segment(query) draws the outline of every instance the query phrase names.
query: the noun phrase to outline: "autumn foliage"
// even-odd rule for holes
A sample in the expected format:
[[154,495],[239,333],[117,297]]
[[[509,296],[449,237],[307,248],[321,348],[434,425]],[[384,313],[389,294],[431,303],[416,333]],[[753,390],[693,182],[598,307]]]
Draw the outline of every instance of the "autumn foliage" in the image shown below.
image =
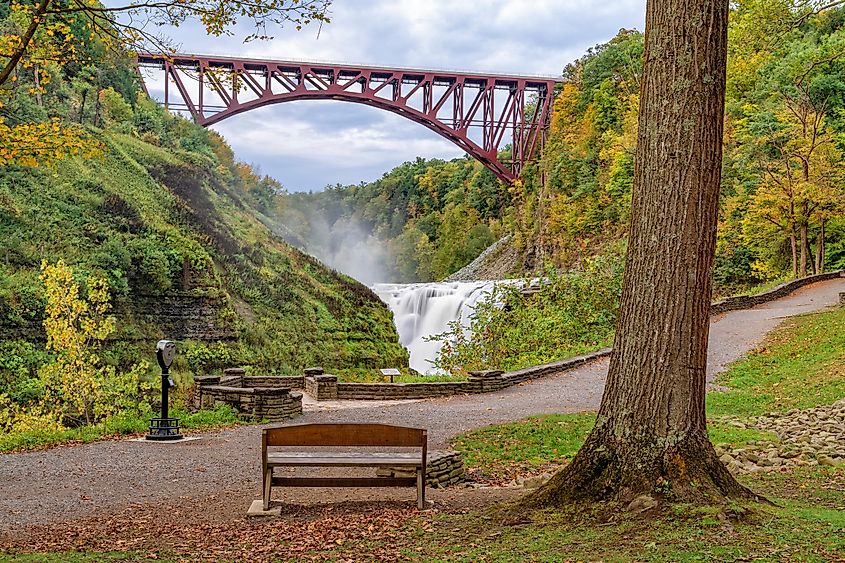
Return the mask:
[[87,138],[79,126],[62,126],[58,120],[36,123],[24,123],[8,126],[0,118],[0,165],[16,165],[33,167],[41,165],[54,165],[57,161],[73,156],[94,157],[102,152],[102,145],[95,140]]
[[104,363],[101,354],[106,341],[115,331],[115,318],[110,315],[110,296],[107,281],[96,275],[88,277],[83,293],[70,268],[61,260],[55,264],[43,263],[41,276],[46,298],[45,317],[43,323],[47,338],[47,350],[53,354],[53,360],[43,365],[37,373],[43,393],[38,401],[27,405],[13,404],[6,395],[0,395],[0,403],[4,408],[0,417],[0,423],[8,431],[22,431],[90,424],[121,412],[140,414],[150,409],[143,399],[142,391],[151,387],[143,378],[149,366],[146,361],[141,361],[125,372],[118,372],[115,367]]

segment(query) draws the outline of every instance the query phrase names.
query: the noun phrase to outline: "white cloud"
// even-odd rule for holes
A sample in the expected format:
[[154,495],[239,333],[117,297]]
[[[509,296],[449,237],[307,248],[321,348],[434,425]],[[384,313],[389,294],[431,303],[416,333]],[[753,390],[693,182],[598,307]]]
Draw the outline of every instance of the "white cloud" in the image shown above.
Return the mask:
[[[395,115],[364,106],[323,101],[311,101],[260,108],[217,124],[213,128],[221,132],[242,159],[258,164],[263,170],[274,175],[290,190],[318,189],[333,183],[352,183],[375,179],[394,166],[421,155],[430,158],[453,158],[461,155],[461,151],[448,141],[414,123]],[[324,178],[323,184],[314,183]]]

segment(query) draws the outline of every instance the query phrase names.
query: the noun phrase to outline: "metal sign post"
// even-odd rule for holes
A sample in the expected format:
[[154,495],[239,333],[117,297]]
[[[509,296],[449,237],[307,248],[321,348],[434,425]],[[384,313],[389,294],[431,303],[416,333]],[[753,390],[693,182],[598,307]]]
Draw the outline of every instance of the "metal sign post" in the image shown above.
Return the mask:
[[161,378],[161,390],[162,402],[160,418],[151,418],[149,432],[146,436],[146,440],[177,440],[183,438],[179,425],[179,418],[169,418],[169,388],[176,386],[170,376],[169,369],[175,357],[176,351],[175,343],[167,340],[162,340],[157,343],[156,352],[157,360],[162,371]]

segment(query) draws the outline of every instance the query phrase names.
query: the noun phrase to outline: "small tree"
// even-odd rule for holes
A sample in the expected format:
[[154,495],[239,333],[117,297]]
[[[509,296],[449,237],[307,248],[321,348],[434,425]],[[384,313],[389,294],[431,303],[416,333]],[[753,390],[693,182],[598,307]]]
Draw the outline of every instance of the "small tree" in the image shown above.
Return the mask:
[[45,388],[44,407],[61,422],[68,421],[91,423],[107,416],[139,405],[139,375],[146,370],[146,362],[137,363],[128,373],[118,374],[113,366],[103,365],[99,355],[105,341],[115,331],[115,318],[108,314],[110,307],[109,289],[105,278],[91,275],[87,282],[87,296],[81,297],[79,286],[74,279],[72,270],[61,260],[54,265],[43,262],[41,278],[45,286],[47,302],[43,324],[47,335],[47,348],[56,354],[55,361],[42,367],[39,373]]

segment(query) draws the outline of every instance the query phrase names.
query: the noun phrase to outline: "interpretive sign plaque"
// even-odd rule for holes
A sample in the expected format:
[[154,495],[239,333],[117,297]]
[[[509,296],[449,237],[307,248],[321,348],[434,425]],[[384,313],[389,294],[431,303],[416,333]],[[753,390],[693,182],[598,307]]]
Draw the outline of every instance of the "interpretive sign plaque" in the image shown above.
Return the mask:
[[384,368],[380,370],[381,374],[390,377],[390,382],[393,383],[394,381],[394,376],[398,376],[402,374],[398,369],[394,368]]

